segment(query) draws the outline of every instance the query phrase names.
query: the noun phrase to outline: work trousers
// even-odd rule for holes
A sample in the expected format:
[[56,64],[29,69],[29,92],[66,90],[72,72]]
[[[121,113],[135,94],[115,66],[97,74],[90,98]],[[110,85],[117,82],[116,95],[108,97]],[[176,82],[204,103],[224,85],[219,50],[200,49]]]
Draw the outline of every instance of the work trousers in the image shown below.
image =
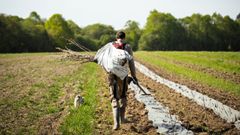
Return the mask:
[[121,107],[119,108],[123,107],[125,108],[127,104],[127,99],[126,95],[128,87],[127,78],[126,76],[122,81],[119,77],[116,76],[116,75],[109,73],[111,74],[108,74],[109,85],[110,95],[112,106],[112,107],[116,108],[114,107]]

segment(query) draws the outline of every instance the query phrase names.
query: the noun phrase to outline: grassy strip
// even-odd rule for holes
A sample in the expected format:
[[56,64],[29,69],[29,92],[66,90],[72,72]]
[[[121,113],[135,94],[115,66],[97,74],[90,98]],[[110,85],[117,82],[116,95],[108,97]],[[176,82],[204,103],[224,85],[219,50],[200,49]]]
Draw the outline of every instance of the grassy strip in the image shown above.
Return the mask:
[[21,57],[25,57],[40,56],[47,56],[53,54],[58,54],[55,52],[38,52],[34,53],[2,53],[0,54],[0,58],[12,58]]
[[60,128],[63,134],[85,134],[83,135],[93,134],[94,130],[95,111],[97,102],[97,95],[96,97],[98,85],[98,80],[96,75],[98,70],[96,65],[94,64],[87,64],[83,66],[79,72],[75,74],[76,78],[77,79],[83,81],[83,83],[78,88],[83,90],[82,96],[83,94],[85,98],[85,103],[77,109],[73,108],[70,110],[70,114],[68,115],[63,123]]
[[[29,111],[27,118],[29,122],[33,122],[33,126],[19,128],[19,131],[16,132],[19,134],[37,134],[37,132],[39,132],[38,126],[41,126],[35,123],[40,119],[45,118],[43,117],[54,115],[60,112],[64,109],[64,106],[59,106],[58,103],[60,98],[66,94],[64,90],[65,88],[66,90],[65,85],[70,84],[74,81],[76,81],[75,79],[75,75],[76,71],[71,74],[63,76],[57,76],[52,84],[44,83],[36,83],[32,85],[32,87],[28,93],[29,96],[26,96],[17,102],[16,101],[13,105],[16,110],[18,110],[25,107],[29,108],[31,111]],[[37,95],[36,96],[37,91],[45,91],[39,95],[38,99],[35,99]]]
[[145,61],[149,64],[158,66],[172,73],[188,79],[191,79],[195,81],[199,82],[203,84],[207,84],[208,86],[227,91],[230,91],[239,95],[240,95],[240,85],[227,81],[223,79],[219,79],[212,76],[208,74],[203,73],[198,71],[193,71],[195,70],[190,69],[164,61],[160,59],[155,58],[150,55],[145,55],[138,53],[136,56],[141,59]]
[[200,57],[209,59],[209,58],[214,60],[215,59],[223,59],[228,61],[225,61],[231,63],[231,62],[235,63],[235,62],[239,63],[240,61],[239,56],[240,58],[240,54],[236,52],[211,52],[197,51],[195,52],[179,52],[177,53],[182,54],[186,56]]
[[[234,52],[229,53],[227,52],[217,52],[219,53],[219,57],[215,57],[215,53],[211,52],[199,52],[191,53],[194,55],[189,55],[188,52],[154,52],[156,53],[151,53],[158,56],[165,57],[176,60],[186,63],[192,64],[199,65],[203,67],[210,68],[221,71],[221,72],[240,73],[240,63],[237,61],[240,59],[240,55],[238,53]],[[208,57],[202,57],[206,55],[206,53]],[[212,53],[212,57],[211,55]]]
[[[239,54],[235,52],[236,53],[231,53],[231,54],[226,52],[222,52],[221,55],[218,56],[220,57],[214,58],[214,53],[211,54],[213,55],[212,57],[209,53],[207,56],[208,57],[202,57],[206,54],[205,53],[198,55],[200,56],[196,55],[195,57],[188,56],[184,54],[180,54],[176,56],[173,55],[172,58],[176,59],[180,61],[185,61],[189,63],[193,63],[194,64],[204,66],[202,67],[212,68],[220,71],[234,73],[240,73],[240,63],[239,58],[240,60],[240,56]],[[229,57],[226,57],[227,56]]]

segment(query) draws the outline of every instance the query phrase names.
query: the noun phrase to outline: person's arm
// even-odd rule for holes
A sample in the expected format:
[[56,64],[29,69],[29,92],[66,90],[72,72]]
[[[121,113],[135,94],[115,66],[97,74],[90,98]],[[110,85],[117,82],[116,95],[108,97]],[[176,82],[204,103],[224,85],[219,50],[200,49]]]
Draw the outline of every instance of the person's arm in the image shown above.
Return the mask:
[[[129,61],[129,66],[132,78],[133,77],[137,82],[136,73],[136,72],[134,60],[132,57],[132,60]],[[130,46],[128,45],[126,49],[127,52],[133,57],[133,52]]]

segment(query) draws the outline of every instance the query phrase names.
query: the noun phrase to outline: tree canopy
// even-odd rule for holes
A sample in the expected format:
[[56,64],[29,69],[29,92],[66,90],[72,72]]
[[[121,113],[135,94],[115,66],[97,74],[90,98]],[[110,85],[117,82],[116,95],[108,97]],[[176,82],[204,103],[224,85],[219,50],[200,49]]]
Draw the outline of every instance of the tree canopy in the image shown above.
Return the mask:
[[132,48],[134,51],[138,50],[138,42],[140,38],[141,34],[141,28],[140,30],[138,22],[132,20],[128,20],[125,25],[125,26],[124,30],[127,36],[126,35],[126,39],[132,47]]
[[[164,13],[153,9],[148,16],[144,27],[140,29],[138,22],[129,19],[122,30],[126,32],[126,40],[132,47],[134,51],[141,50],[147,50],[151,51],[156,50],[177,50],[206,51],[240,51],[240,14],[237,15],[235,21],[228,16],[223,16],[217,13],[210,15],[193,14],[193,15],[178,19],[173,16],[169,13]],[[79,51],[77,47],[67,44],[66,39],[73,39],[80,44],[94,51],[95,51],[107,43],[115,40],[115,33],[119,30],[116,30],[110,25],[98,23],[88,25],[84,27],[79,27],[73,20],[65,20],[61,14],[54,14],[48,19],[43,19],[34,11],[26,18],[21,18],[17,16],[13,16],[2,14],[0,14],[0,53],[13,52],[35,52],[56,51],[56,47],[66,47]]]
[[181,25],[171,14],[165,13],[161,13],[156,10],[153,10],[147,19],[147,22],[139,42],[139,49],[142,50],[180,50],[184,40],[185,32],[184,28]]
[[68,24],[62,16],[63,15],[57,14],[55,14],[51,16],[49,20],[46,21],[45,26],[46,29],[50,37],[51,38],[54,45],[54,46],[61,47],[65,47],[66,43],[66,40],[64,39],[73,38],[74,38],[74,35],[70,28],[69,29]]

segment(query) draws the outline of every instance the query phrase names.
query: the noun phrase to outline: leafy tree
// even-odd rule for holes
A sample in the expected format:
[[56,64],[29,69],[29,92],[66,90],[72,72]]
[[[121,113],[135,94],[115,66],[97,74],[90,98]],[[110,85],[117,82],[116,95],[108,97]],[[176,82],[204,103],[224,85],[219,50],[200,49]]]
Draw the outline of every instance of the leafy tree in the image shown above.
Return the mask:
[[[92,51],[96,51],[98,49],[96,45],[96,42],[93,40],[87,37],[80,35],[79,34],[76,38],[76,40],[80,45],[84,46]],[[72,47],[72,50],[74,48],[74,50],[83,51],[78,49],[80,48],[75,47]]]
[[76,23],[71,20],[68,20],[67,22],[68,26],[70,29],[74,34],[74,36],[80,35],[81,34],[81,30],[82,30]]
[[27,50],[31,52],[49,51],[51,51],[53,50],[53,46],[49,43],[49,40],[47,32],[45,29],[43,22],[42,22],[40,17],[36,12],[32,12],[29,17],[24,20],[21,23],[23,31],[24,29],[25,37],[25,44],[27,44],[28,48]]
[[16,16],[7,16],[3,14],[1,14],[0,17],[0,52],[20,52],[27,51],[27,47],[25,43],[24,42],[24,34],[25,36],[23,29],[22,31],[21,25],[20,23],[23,19]]
[[218,47],[220,47],[216,50],[235,50],[235,51],[240,49],[238,46],[239,42],[239,26],[237,22],[233,20],[228,16],[223,17],[219,14],[216,14],[216,13],[212,15],[212,19],[214,24],[216,27],[217,31],[215,31],[215,34],[217,34],[220,42],[217,44],[219,44]]
[[82,31],[83,33],[83,35],[85,35],[89,37],[90,38],[98,40],[102,37],[101,36],[106,34],[110,35],[115,34],[115,32],[112,26],[102,24],[96,23],[98,24],[87,25],[89,26],[84,27]]
[[42,21],[40,17],[37,13],[38,12],[32,11],[34,12],[31,12],[29,17],[27,18],[37,23],[41,23],[42,25]]
[[64,39],[73,38],[74,38],[74,35],[70,28],[69,28],[67,23],[63,17],[61,17],[63,16],[59,14],[55,14],[51,16],[50,19],[46,21],[45,26],[46,29],[50,37],[51,38],[54,45],[54,46],[63,47],[66,45],[66,40]]
[[182,24],[176,20],[171,14],[161,13],[156,10],[152,10],[154,11],[151,11],[149,16],[148,16],[146,25],[144,28],[143,33],[140,39],[139,44],[139,49],[142,50],[176,50],[181,49],[182,43],[183,45],[184,33],[185,33],[184,28],[180,25]]
[[224,19],[224,42],[227,47],[228,51],[229,50],[239,51],[240,49],[239,43],[240,39],[239,41],[240,34],[238,30],[239,30],[239,25],[233,20],[228,16],[226,16],[222,19]]
[[199,14],[194,14],[190,17],[188,17],[181,19],[182,23],[187,32],[187,39],[186,44],[188,44],[188,49],[191,50],[216,50],[217,48],[215,43],[219,42],[216,33],[217,32],[215,27],[211,18],[211,16],[207,15],[203,16]]
[[98,48],[115,39],[115,33],[116,33],[113,27],[109,25],[107,25],[96,23],[98,24],[95,24],[89,25],[85,27],[82,29],[82,33],[84,36],[89,38],[95,41],[96,43],[97,48]]
[[115,36],[113,34],[109,35],[107,34],[105,34],[101,36],[97,44],[98,44],[97,47],[98,49],[108,43],[114,40],[115,40]]
[[126,22],[124,30],[126,33],[126,39],[132,47],[132,48],[135,52],[138,48],[138,42],[140,38],[141,34],[141,29],[139,28],[139,24],[135,21],[130,20]]
[[[153,10],[147,18],[147,22],[143,30],[140,29],[138,23],[131,20],[127,21],[123,30],[127,33],[126,37],[128,41],[132,46],[133,50],[191,50],[196,51],[200,50],[211,51],[240,51],[240,23],[239,14],[235,21],[228,16],[221,16],[220,14],[214,13],[212,16],[208,15],[194,14],[191,16],[180,19],[174,18],[171,14],[158,12],[157,10]],[[70,20],[66,21],[60,14],[55,14],[47,20],[43,19],[34,11],[25,19],[15,16],[11,16],[0,14],[0,52],[25,52],[48,51],[55,51],[54,47],[62,47],[66,46],[66,41],[64,38],[73,39],[83,46],[95,51],[107,43],[114,40],[116,32],[112,26],[97,23],[81,28],[77,24]],[[76,46],[68,46],[70,49],[79,50]]]
[[240,20],[240,13],[239,13],[236,18],[236,20]]

